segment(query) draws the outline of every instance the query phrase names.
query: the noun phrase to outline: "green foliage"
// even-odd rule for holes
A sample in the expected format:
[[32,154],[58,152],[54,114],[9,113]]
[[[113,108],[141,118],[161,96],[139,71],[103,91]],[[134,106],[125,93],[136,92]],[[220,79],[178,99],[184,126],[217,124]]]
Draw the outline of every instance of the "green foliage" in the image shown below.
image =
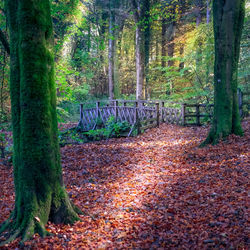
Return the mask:
[[130,127],[130,125],[127,121],[123,121],[117,120],[117,122],[114,116],[110,116],[106,124],[106,128],[109,132],[110,136],[113,136],[118,137],[123,133],[129,131]]
[[116,138],[120,137],[123,135],[127,135],[131,128],[130,124],[126,121],[115,121],[115,117],[111,116],[106,123],[104,127],[101,119],[96,120],[96,127],[99,129],[91,130],[87,132],[82,133],[77,127],[69,129],[65,131],[59,131],[59,141],[61,146],[65,146],[67,144],[80,144],[85,143],[91,141],[96,141],[115,137]]
[[87,136],[79,131],[75,128],[71,129],[69,129],[65,131],[59,131],[59,136],[58,134],[59,142],[60,146],[64,146],[68,144],[82,144],[88,142],[88,140]]
[[0,156],[1,158],[5,158],[5,148],[7,144],[7,139],[6,141],[5,133],[4,133],[0,131],[0,154],[1,152]]
[[91,141],[92,140],[98,140],[105,139],[113,137],[119,137],[123,134],[129,132],[130,128],[131,128],[130,124],[126,121],[116,121],[115,117],[113,116],[111,116],[106,123],[106,126],[103,128],[98,129],[94,130],[89,130],[89,131],[85,133]]
[[242,33],[241,46],[240,56],[239,63],[239,69],[238,76],[239,84],[240,88],[244,90],[249,91],[250,73],[250,41],[249,37],[250,31],[250,5],[248,2],[246,5],[246,9],[245,20],[243,29]]

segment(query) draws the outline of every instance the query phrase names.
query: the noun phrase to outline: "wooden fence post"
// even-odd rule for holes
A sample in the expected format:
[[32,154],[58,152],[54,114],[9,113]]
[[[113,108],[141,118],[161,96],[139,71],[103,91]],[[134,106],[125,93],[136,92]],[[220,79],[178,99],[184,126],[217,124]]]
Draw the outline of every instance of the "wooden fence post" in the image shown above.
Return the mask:
[[98,100],[96,103],[96,112],[97,117],[96,120],[97,118],[97,122],[100,116],[100,103]]
[[115,122],[117,122],[118,118],[118,102],[119,101],[115,100]]
[[161,122],[164,123],[164,107],[165,103],[163,100],[161,103]]
[[240,117],[244,116],[243,115],[243,94],[240,88],[238,88],[237,91],[238,101],[239,109]]
[[200,108],[199,110],[200,105],[198,103],[196,106],[196,125],[198,126],[202,125],[200,123]]
[[137,133],[140,134],[141,133],[140,128],[140,123],[138,111],[138,105],[139,107],[138,102],[137,100],[135,103],[135,122],[137,129]]
[[80,104],[80,120],[78,126],[78,127],[82,128],[83,126],[83,104]]
[[159,127],[160,121],[160,116],[159,107],[159,103],[158,102],[154,105],[156,105],[156,117],[157,127]]
[[182,114],[182,125],[185,126],[185,111],[186,105],[184,102],[182,105],[182,112],[181,110]]

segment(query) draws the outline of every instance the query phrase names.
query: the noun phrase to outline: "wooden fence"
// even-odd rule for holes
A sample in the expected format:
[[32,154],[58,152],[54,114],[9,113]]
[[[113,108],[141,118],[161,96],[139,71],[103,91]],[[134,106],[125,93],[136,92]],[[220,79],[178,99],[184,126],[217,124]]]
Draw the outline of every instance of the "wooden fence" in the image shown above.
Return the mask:
[[[90,103],[80,104],[80,120],[78,125],[82,130],[87,131],[96,128],[100,123],[105,126],[110,116],[114,116],[116,120],[129,122],[132,128],[129,134],[130,135],[135,128],[139,133],[149,128],[158,127],[160,123],[166,123],[182,125],[195,125],[199,126],[205,123],[210,122],[213,115],[213,104],[189,104],[173,103],[162,101],[148,101],[142,100],[138,101],[130,100],[110,100],[101,105],[100,101],[96,102],[95,107],[86,108]],[[238,96],[240,113],[242,117],[249,115],[249,109],[250,103],[244,99],[245,93],[239,92]]]
[[160,103],[156,103],[144,101],[136,102],[138,101],[124,101],[112,100],[107,104],[103,106],[100,105],[100,102],[96,102],[96,107],[92,108],[84,108],[84,104],[80,104],[80,120],[78,125],[82,130],[87,131],[95,128],[101,123],[105,126],[109,118],[109,117],[113,116],[116,120],[129,122],[132,127],[130,134],[132,133],[132,129],[138,129],[138,133],[149,128],[159,126],[160,117],[159,104]]

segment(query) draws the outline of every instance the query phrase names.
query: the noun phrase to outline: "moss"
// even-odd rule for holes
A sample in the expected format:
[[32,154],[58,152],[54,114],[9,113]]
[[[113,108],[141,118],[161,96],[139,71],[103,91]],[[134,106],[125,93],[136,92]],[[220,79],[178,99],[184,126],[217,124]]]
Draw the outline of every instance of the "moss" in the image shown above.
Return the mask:
[[214,118],[212,126],[207,138],[202,145],[205,145],[209,143],[215,144],[221,139],[225,138],[232,133],[239,135],[243,135],[243,131],[240,122],[240,118],[237,95],[237,79],[238,71],[237,73],[238,66],[240,43],[240,39],[243,26],[244,14],[244,0],[236,1],[230,0],[226,2],[216,1],[213,2],[214,25],[215,47],[214,81],[215,93],[214,114]]
[[57,133],[56,102],[53,55],[51,53],[53,39],[52,24],[50,15],[49,0],[6,0],[7,13],[9,21],[11,52],[11,93],[13,128],[14,146],[14,168],[15,190],[16,196],[14,214],[8,222],[4,224],[0,233],[7,229],[10,233],[7,242],[17,237],[21,236],[24,241],[30,238],[36,232],[43,236],[47,235],[45,225],[49,218],[53,221],[59,223],[71,223],[80,219],[71,204],[62,182],[62,174]]

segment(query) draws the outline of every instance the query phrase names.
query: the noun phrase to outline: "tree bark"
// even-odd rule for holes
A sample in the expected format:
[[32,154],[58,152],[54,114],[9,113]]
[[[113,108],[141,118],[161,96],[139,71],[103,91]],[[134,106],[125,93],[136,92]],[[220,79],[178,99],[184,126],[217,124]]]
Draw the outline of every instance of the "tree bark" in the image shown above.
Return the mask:
[[45,228],[46,223],[49,220],[55,223],[72,223],[79,219],[76,211],[70,201],[63,184],[58,141],[56,110],[56,100],[54,76],[54,59],[52,54],[53,48],[53,34],[49,0],[6,0],[7,15],[10,33],[11,70],[10,83],[14,148],[14,158],[13,162],[14,168],[15,198],[15,207],[9,219],[1,227],[0,232],[7,231],[9,232],[8,238],[4,244],[20,236],[24,241],[30,238],[35,233],[39,233],[42,237],[48,234]]
[[[168,44],[167,48],[168,52],[168,57],[173,58],[174,54],[175,43],[174,42],[175,35],[176,23],[174,20],[169,26],[167,30],[167,38]],[[168,67],[170,67],[174,65],[174,61],[172,60],[168,60]]]
[[5,35],[1,29],[0,30],[0,40],[4,48],[8,54],[9,56],[10,52],[10,48],[9,43]]
[[150,29],[150,2],[149,0],[145,0],[145,12],[144,16],[145,24],[144,33],[145,41],[144,47],[145,45],[144,51],[145,49],[145,98],[148,99],[149,95],[149,67],[150,49],[151,32]]
[[171,15],[167,18],[163,18],[162,23],[162,67],[164,68],[168,64],[169,67],[173,66],[173,64],[174,64],[172,60],[168,60],[168,63],[166,63],[166,57],[168,54],[168,57],[172,58],[174,54],[174,49],[175,45],[174,42],[176,26],[175,15],[175,7],[173,4],[173,7],[169,10],[170,14]]
[[210,5],[210,0],[206,0],[207,5],[206,14],[206,23],[209,24],[210,20],[210,12],[211,14]]
[[109,72],[108,76],[109,82],[109,97],[112,101],[114,98],[114,88],[115,82],[114,84],[115,72],[115,52],[116,48],[115,47],[116,43],[114,35],[114,31],[115,27],[114,28],[115,20],[115,14],[113,10],[112,11],[112,6],[110,6],[109,26],[109,45],[108,50],[109,68]]
[[139,100],[144,98],[143,90],[145,74],[145,35],[143,30],[144,28],[144,24],[145,6],[144,1],[146,0],[133,0],[134,12],[134,17],[136,25],[136,33],[135,44],[136,64],[136,99]]
[[167,19],[163,18],[162,23],[162,47],[161,60],[161,64],[162,68],[165,68],[166,66],[166,56],[167,54],[166,49],[166,45],[167,41],[166,36],[167,25],[166,20]]
[[138,24],[136,28],[136,81],[137,79],[136,88],[136,99],[138,100],[143,99],[143,94],[144,76],[144,70],[145,66],[144,61],[145,63],[144,54],[144,48],[145,50],[144,43],[143,34],[142,29],[139,24]]
[[[180,51],[179,54],[180,52],[180,57],[183,57],[184,51],[184,44],[181,44],[180,47]],[[183,61],[179,63],[179,70],[185,69],[184,68],[184,61]]]
[[195,10],[196,14],[196,26],[197,28],[200,24],[202,20],[201,10],[203,6],[203,0],[195,0],[195,4],[196,8]]
[[221,139],[226,138],[229,134],[243,135],[243,131],[241,126],[237,95],[237,85],[238,65],[240,46],[240,41],[242,32],[245,8],[245,0],[226,0],[224,1],[213,1],[214,37],[215,35],[215,52],[214,75],[214,117],[212,126],[207,138],[202,146],[210,143],[215,144]]

